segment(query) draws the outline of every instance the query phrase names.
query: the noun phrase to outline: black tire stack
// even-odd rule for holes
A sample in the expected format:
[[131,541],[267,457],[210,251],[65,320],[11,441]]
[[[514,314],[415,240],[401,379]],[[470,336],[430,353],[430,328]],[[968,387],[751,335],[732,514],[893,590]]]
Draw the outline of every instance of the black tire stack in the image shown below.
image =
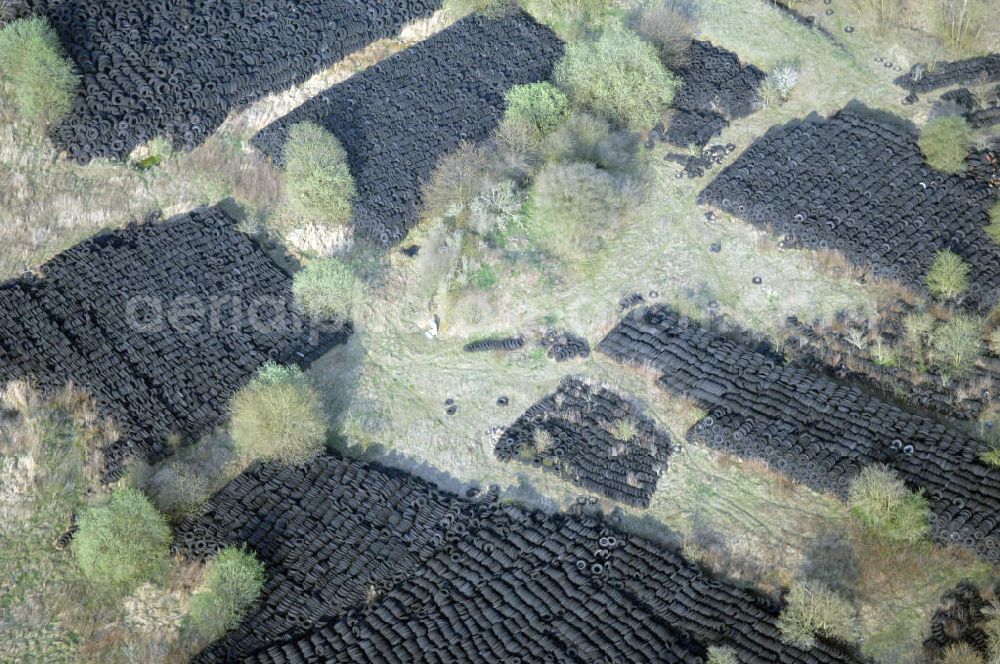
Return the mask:
[[562,44],[551,30],[519,11],[495,19],[472,15],[429,39],[391,57],[320,94],[266,128],[254,138],[254,144],[281,165],[289,126],[308,121],[324,126],[339,138],[348,153],[350,167],[359,191],[353,222],[359,232],[385,246],[400,242],[417,220],[422,200],[421,187],[431,175],[439,158],[456,150],[463,141],[480,141],[492,135],[505,109],[504,95],[511,86],[548,79],[555,63],[562,55]]
[[584,359],[590,356],[590,346],[586,339],[570,332],[551,329],[544,333],[539,343],[541,347],[546,349],[546,355],[557,362],[561,362],[577,358]]
[[776,623],[781,603],[754,591],[711,577],[675,549],[624,532],[600,518],[578,514],[547,515],[500,503],[495,489],[479,499],[462,499],[396,470],[327,454],[293,469],[257,464],[227,486],[178,529],[176,549],[199,558],[224,545],[248,542],[265,564],[268,574],[262,597],[241,626],[200,654],[195,662],[524,662],[551,661],[704,662],[709,644],[731,646],[744,661],[783,661],[816,664],[862,661],[856,653],[825,641],[807,651],[782,643]]
[[100,157],[124,158],[135,147],[160,134],[171,139],[176,148],[193,148],[211,134],[231,112],[268,94],[287,89],[356,50],[379,39],[396,35],[406,22],[431,15],[440,5],[440,0],[332,0],[324,2],[215,0],[151,0],[143,3],[126,0],[32,0],[32,10],[48,17],[84,79],[73,113],[56,129],[56,142],[81,163]]
[[481,352],[498,350],[507,351],[519,350],[524,347],[524,340],[522,336],[517,337],[495,338],[482,339],[470,342],[465,345],[463,349],[466,352]]
[[[604,388],[595,388],[576,378],[568,377],[563,379],[557,390],[534,404],[502,433],[494,451],[499,460],[517,459],[531,462],[566,477],[578,485],[623,503],[644,508],[648,507],[660,476],[666,470],[671,449],[670,435],[641,413],[634,403],[622,396]],[[635,427],[634,436],[623,439],[615,435],[614,424],[627,419]],[[537,430],[545,431],[551,441],[544,449],[539,449]]]
[[909,72],[896,78],[894,83],[914,93],[924,93],[938,88],[956,85],[965,85],[979,81],[981,76],[983,81],[1000,81],[1000,53],[986,55],[952,62],[936,62],[932,68],[924,64],[914,65]]
[[926,293],[925,277],[939,250],[951,249],[971,266],[971,285],[963,300],[968,306],[987,309],[996,301],[1000,282],[1000,246],[984,232],[990,210],[999,192],[973,177],[943,173],[926,165],[916,142],[916,132],[896,118],[853,104],[826,120],[814,116],[770,129],[699,194],[698,203],[714,205],[755,225],[785,236],[789,244],[840,251],[851,263],[864,267],[877,276],[896,280]]
[[[967,644],[977,650],[984,660],[988,661],[989,637],[981,627],[990,617],[989,611],[994,600],[985,598],[982,591],[969,581],[962,581],[956,587],[949,590],[942,596],[939,607],[932,617],[930,634],[923,644],[928,654],[936,659],[940,659],[947,648],[952,645],[962,643]],[[994,597],[999,588],[995,587],[987,591]]]
[[[305,365],[347,336],[351,328],[315,323],[300,315],[291,292],[291,278],[263,252],[258,245],[236,229],[236,222],[218,208],[202,208],[166,221],[138,224],[82,242],[44,264],[44,279],[30,276],[0,285],[0,382],[30,376],[44,390],[59,390],[69,381],[91,393],[102,415],[112,418],[122,428],[123,438],[105,450],[105,479],[120,477],[127,456],[155,461],[168,453],[166,441],[173,433],[190,442],[225,420],[231,396],[268,360]],[[202,311],[199,317],[184,312],[190,307]]]
[[665,134],[666,141],[679,146],[705,146],[728,125],[730,120],[750,115],[754,110],[757,89],[766,77],[765,73],[753,65],[742,66],[736,53],[717,47],[706,41],[694,41],[687,51],[684,63],[673,70],[682,82],[672,103],[673,110]]
[[845,495],[851,480],[867,465],[888,465],[913,489],[923,489],[930,503],[932,534],[937,540],[960,544],[988,560],[1000,561],[1000,471],[983,463],[979,458],[988,446],[957,429],[949,429],[932,419],[902,410],[856,388],[843,385],[794,364],[779,365],[771,359],[705,329],[665,307],[659,305],[626,317],[599,345],[599,350],[620,361],[651,367],[662,374],[657,382],[666,390],[693,398],[710,414],[690,430],[687,438],[727,452],[766,460],[771,466],[814,488]]

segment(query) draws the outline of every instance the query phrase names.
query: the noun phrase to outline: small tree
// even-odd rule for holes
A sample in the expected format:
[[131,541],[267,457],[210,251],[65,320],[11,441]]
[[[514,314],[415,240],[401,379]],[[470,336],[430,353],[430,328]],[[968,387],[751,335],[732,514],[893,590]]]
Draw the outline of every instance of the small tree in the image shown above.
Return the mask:
[[982,349],[982,322],[968,315],[956,314],[948,321],[938,326],[932,334],[932,351],[934,360],[949,372],[953,374],[962,374],[969,370]]
[[556,82],[576,104],[583,106],[619,125],[637,131],[650,130],[661,118],[661,109],[671,102],[678,84],[677,79],[660,64],[655,48],[632,32],[616,24],[604,30],[598,39],[573,42],[567,45],[563,59],[556,65],[554,74]]
[[366,298],[368,292],[351,266],[340,258],[329,258],[312,261],[293,277],[293,293],[301,308],[309,315],[320,319],[347,322]]
[[244,462],[260,459],[273,459],[283,463],[292,464],[303,462],[321,451],[326,441],[325,417],[319,395],[298,367],[266,363],[256,377],[234,397],[231,430],[235,448]]
[[956,173],[964,170],[966,166],[965,161],[973,142],[972,131],[964,117],[955,115],[933,118],[924,125],[919,136],[918,143],[927,163],[936,169],[950,173]]
[[284,149],[285,167],[285,187],[291,212],[303,220],[330,225],[344,224],[349,220],[357,191],[348,165],[346,152],[336,137],[324,129],[312,123],[301,123],[291,127]]
[[81,81],[75,72],[72,61],[64,56],[58,37],[43,17],[29,17],[13,21],[0,29],[0,71],[8,82],[21,117],[28,121],[46,125],[56,123],[72,110],[76,89]]
[[541,135],[546,134],[558,127],[568,116],[570,111],[569,100],[563,92],[550,83],[543,81],[511,87],[506,96],[506,104],[505,119],[524,122],[533,127]]
[[911,492],[892,470],[881,466],[867,466],[853,480],[849,488],[848,501],[852,514],[864,528],[877,535],[893,541],[913,542],[922,539],[929,529],[928,515],[929,509],[927,501],[921,494]]
[[264,566],[252,552],[232,547],[228,547],[221,550],[210,563],[201,589],[192,597],[188,625],[200,640],[214,640],[220,637],[227,631],[236,627],[244,617],[246,611],[259,597],[265,578]]
[[688,48],[692,45],[696,25],[693,4],[684,0],[659,0],[646,6],[639,15],[635,25],[637,33],[656,47],[661,60],[666,66],[671,67],[686,64]]
[[924,281],[932,295],[946,299],[953,299],[966,291],[969,285],[970,267],[956,254],[950,250],[945,249],[938,252]]
[[816,636],[838,639],[845,642],[853,642],[856,638],[856,620],[855,611],[848,602],[825,586],[815,581],[804,581],[794,585],[786,597],[786,605],[779,618],[778,625],[783,641],[804,648],[814,647]]
[[72,541],[72,549],[85,576],[93,583],[116,592],[126,593],[145,581],[155,580],[166,571],[171,535],[170,529],[164,518],[141,492],[131,488],[114,490],[107,503],[89,508],[81,514],[78,520],[78,530]]

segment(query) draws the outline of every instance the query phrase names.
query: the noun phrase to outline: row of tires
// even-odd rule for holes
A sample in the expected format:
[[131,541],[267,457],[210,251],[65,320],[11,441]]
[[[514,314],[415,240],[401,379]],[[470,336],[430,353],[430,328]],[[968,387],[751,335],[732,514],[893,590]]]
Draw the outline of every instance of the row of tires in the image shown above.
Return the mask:
[[689,436],[712,447],[765,460],[779,470],[818,489],[844,495],[851,480],[867,465],[884,465],[893,469],[911,488],[925,491],[931,509],[932,535],[938,540],[963,545],[989,560],[1000,560],[1000,473],[980,460],[988,445],[957,429],[951,429],[923,416],[904,411],[857,388],[843,385],[792,363],[783,365],[704,328],[664,306],[632,312],[600,343],[599,350],[623,362],[652,367],[662,373],[657,382],[666,390],[688,396],[712,414],[697,424]]

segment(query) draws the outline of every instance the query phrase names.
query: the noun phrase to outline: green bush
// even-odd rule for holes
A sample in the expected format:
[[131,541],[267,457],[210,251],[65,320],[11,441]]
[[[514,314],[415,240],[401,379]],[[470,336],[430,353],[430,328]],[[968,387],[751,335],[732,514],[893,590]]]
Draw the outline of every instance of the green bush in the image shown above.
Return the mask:
[[956,115],[939,117],[928,121],[921,130],[918,143],[927,163],[936,169],[951,173],[956,173],[965,170],[965,161],[974,140],[971,129],[963,117]]
[[778,625],[783,641],[804,648],[814,647],[816,635],[851,643],[856,639],[856,622],[855,611],[848,602],[822,584],[812,581],[804,581],[794,585],[786,597],[786,605],[779,618]]
[[349,320],[366,298],[367,290],[351,265],[337,257],[311,261],[304,269],[296,273],[293,278],[293,293],[302,310],[314,318],[343,322]]
[[959,375],[968,371],[982,350],[982,322],[968,315],[956,314],[948,321],[938,326],[931,335],[932,355],[934,362],[951,374]]
[[326,225],[344,224],[349,220],[353,203],[357,195],[356,187],[348,165],[346,152],[333,134],[312,123],[302,123],[292,126],[284,148],[285,170],[284,179],[289,208],[293,214],[304,220]]
[[707,653],[707,659],[706,664],[740,664],[737,655],[733,649],[725,646],[709,646]]
[[616,24],[604,30],[599,38],[571,43],[566,46],[565,55],[556,66],[554,74],[556,82],[576,105],[585,107],[619,125],[637,131],[647,131],[661,120],[663,108],[672,101],[678,81],[659,61],[656,49],[632,32]]
[[646,163],[640,158],[641,148],[638,134],[628,131],[613,132],[608,122],[586,113],[574,113],[569,119],[547,137],[542,148],[544,159],[550,162],[588,162],[604,170],[622,173],[641,171]]
[[966,291],[969,285],[970,268],[959,256],[950,250],[941,250],[937,254],[933,263],[924,281],[932,295],[946,299],[953,299]]
[[192,598],[187,624],[199,638],[205,640],[215,640],[240,623],[246,611],[258,598],[265,579],[264,566],[253,553],[232,547],[228,547],[221,550],[209,564],[202,587]]
[[570,109],[569,100],[563,92],[550,83],[545,81],[513,86],[506,95],[506,105],[505,118],[527,123],[543,135],[555,129],[568,117]]
[[600,248],[615,227],[615,222],[627,204],[629,192],[627,185],[613,175],[599,169],[592,164],[576,162],[567,164],[557,163],[547,165],[537,174],[532,188],[528,214],[525,223],[528,237],[538,249],[561,261],[572,264],[581,262]]
[[985,232],[996,242],[1000,243],[1000,200],[991,209],[989,215],[990,223],[985,228]]
[[88,508],[78,518],[78,530],[72,541],[72,549],[85,576],[95,584],[114,591],[126,593],[145,581],[155,580],[164,574],[167,568],[171,531],[164,518],[141,492],[131,488],[113,491],[107,503]]
[[864,528],[877,535],[892,541],[914,542],[920,540],[927,534],[929,526],[928,517],[929,510],[927,500],[920,494],[911,492],[892,470],[879,466],[867,466],[852,480],[848,494],[848,504],[853,515]]
[[288,464],[300,463],[312,457],[323,449],[326,438],[325,416],[319,396],[298,367],[268,363],[259,371],[258,376],[234,396],[231,431],[236,451],[244,462],[260,459],[271,459]]
[[43,17],[30,17],[16,20],[0,29],[0,70],[9,84],[13,98],[23,119],[46,125],[57,122],[72,110],[76,90],[81,80],[74,71],[72,62],[64,56],[58,37]]

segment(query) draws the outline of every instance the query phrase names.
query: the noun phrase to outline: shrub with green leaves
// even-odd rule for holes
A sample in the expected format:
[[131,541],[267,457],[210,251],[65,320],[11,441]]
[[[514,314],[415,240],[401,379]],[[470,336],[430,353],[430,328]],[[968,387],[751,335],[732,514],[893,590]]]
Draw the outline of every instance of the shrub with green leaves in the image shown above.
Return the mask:
[[78,530],[72,541],[72,549],[85,576],[96,585],[117,592],[126,593],[146,581],[154,581],[161,577],[167,569],[171,532],[165,519],[142,493],[132,488],[115,490],[106,503],[86,509],[78,518]]
[[548,164],[537,175],[532,187],[529,210],[525,223],[528,237],[538,249],[561,261],[571,264],[579,263],[599,249],[615,227],[615,223],[628,201],[630,192],[628,185],[619,178],[588,163]]
[[921,130],[918,143],[927,163],[936,169],[951,173],[956,173],[965,170],[965,161],[973,142],[972,130],[962,116],[952,115],[935,118],[928,121]]
[[336,137],[326,130],[312,123],[300,123],[291,127],[284,149],[285,168],[284,181],[290,211],[302,220],[327,225],[345,224],[349,219],[357,193],[355,183],[348,166],[346,152]]
[[215,640],[238,625],[243,618],[247,609],[258,599],[265,579],[264,565],[256,557],[254,553],[234,547],[228,547],[221,550],[209,564],[202,587],[192,598],[188,620],[189,628],[202,640]]
[[932,359],[949,374],[960,375],[967,372],[981,352],[983,331],[981,321],[968,315],[956,314],[948,321],[938,326],[931,335]]
[[848,504],[853,515],[864,528],[874,534],[892,541],[913,542],[923,539],[929,530],[928,503],[923,495],[909,491],[904,483],[891,469],[881,466],[867,466],[851,482],[848,494]]
[[925,278],[925,282],[932,295],[946,299],[956,298],[968,289],[969,283],[970,267],[956,254],[950,250],[941,250],[937,254]]
[[307,460],[323,449],[327,432],[324,412],[318,393],[298,367],[268,363],[261,368],[257,377],[234,396],[231,431],[236,451],[244,462],[260,459],[273,460],[288,464],[296,464]]
[[985,228],[985,232],[996,242],[1000,243],[1000,200],[990,209],[989,218],[990,223]]
[[65,57],[59,39],[46,20],[41,17],[29,17],[13,21],[0,29],[0,81],[6,80],[21,117],[25,120],[45,125],[56,123],[72,109],[80,77],[75,73],[72,61]]
[[733,649],[725,646],[710,646],[707,652],[708,658],[705,664],[740,664],[738,657]]
[[367,295],[367,290],[350,264],[338,258],[328,258],[313,261],[307,264],[304,269],[294,275],[292,288],[294,296],[304,312],[312,317],[326,320],[347,322],[365,300]]
[[855,611],[848,602],[825,586],[815,581],[804,581],[794,585],[786,597],[786,606],[779,617],[778,626],[783,641],[804,648],[811,648],[816,644],[815,636],[837,639],[849,643],[856,640],[857,628]]
[[513,86],[506,94],[506,105],[505,118],[520,122],[524,122],[536,129],[539,134],[544,135],[557,128],[568,116],[570,112],[569,100],[563,92],[547,81]]
[[556,64],[554,75],[557,85],[564,90],[575,104],[586,108],[620,126],[637,131],[649,130],[660,121],[663,108],[671,103],[678,84],[677,79],[660,63],[656,49],[632,32],[616,24],[604,30],[596,40],[583,40],[567,44],[564,57]]

